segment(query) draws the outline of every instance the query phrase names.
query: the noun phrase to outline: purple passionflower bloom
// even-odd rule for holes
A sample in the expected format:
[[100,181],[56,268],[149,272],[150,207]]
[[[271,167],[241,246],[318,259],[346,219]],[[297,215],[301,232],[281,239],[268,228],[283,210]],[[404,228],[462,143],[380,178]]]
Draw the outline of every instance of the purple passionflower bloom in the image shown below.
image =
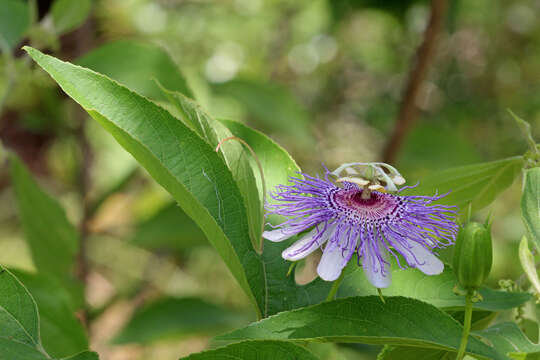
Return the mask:
[[[455,222],[456,207],[431,204],[444,196],[399,196],[399,192],[408,187],[403,187],[396,195],[377,191],[371,191],[352,182],[342,181],[339,186],[328,178],[331,174],[327,169],[324,179],[303,175],[305,179],[290,177],[291,185],[279,185],[271,196],[279,203],[266,206],[270,213],[284,216],[290,218],[272,230],[263,232],[263,237],[274,242],[282,241],[307,230],[296,242],[282,252],[282,257],[287,260],[296,261],[305,257],[320,247],[325,246],[317,270],[318,275],[327,282],[336,280],[355,252],[358,254],[358,263],[362,262],[364,272],[369,281],[378,288],[387,288],[391,284],[390,255],[394,256],[400,268],[405,268],[406,264],[401,264],[397,253],[401,254],[409,266],[416,268],[428,275],[435,275],[443,272],[444,264],[432,253],[433,249],[445,247],[454,243],[458,228]],[[367,191],[366,196],[362,196],[363,191]]]

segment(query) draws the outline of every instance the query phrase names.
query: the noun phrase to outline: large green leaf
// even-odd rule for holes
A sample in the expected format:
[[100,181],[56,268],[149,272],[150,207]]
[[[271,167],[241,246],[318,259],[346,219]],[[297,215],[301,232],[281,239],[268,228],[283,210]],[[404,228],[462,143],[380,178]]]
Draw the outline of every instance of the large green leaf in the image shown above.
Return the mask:
[[176,338],[181,336],[203,334],[213,334],[248,323],[249,318],[245,315],[218,305],[209,303],[199,298],[163,298],[147,305],[135,313],[128,323],[115,338],[114,342],[118,344],[131,343],[150,343],[158,340]]
[[57,201],[45,193],[34,180],[24,165],[15,155],[10,155],[10,173],[19,209],[19,214],[25,235],[31,251],[33,260],[39,272],[51,275],[64,282],[69,282],[69,275],[72,270],[75,257],[78,250],[78,232],[67,219],[64,211]]
[[52,6],[51,12],[55,31],[59,34],[62,34],[74,29],[79,26],[82,25],[90,13],[92,5],[92,0],[80,0],[76,1],[68,0],[55,0]]
[[28,6],[26,2],[21,0],[2,0],[0,3],[0,52],[6,48],[10,49],[16,45],[21,39],[30,24],[30,16]]
[[[414,299],[399,297],[386,297],[384,304],[378,296],[368,296],[341,299],[278,314],[217,338],[221,340],[243,340],[247,339],[274,340],[300,340],[311,341],[356,342],[376,344],[405,345],[454,351],[459,347],[462,331],[461,325],[447,314],[428,304]],[[467,348],[468,352],[485,358],[497,360],[506,358],[475,338],[470,336]]]
[[277,359],[284,360],[317,360],[317,358],[307,350],[292,343],[280,341],[246,341],[215,349],[198,353],[182,358],[182,360],[219,360],[244,359],[273,360]]
[[523,165],[523,157],[517,156],[496,161],[453,168],[438,172],[420,179],[417,187],[403,191],[404,195],[418,194],[424,195],[436,192],[445,193],[450,191],[450,194],[439,201],[441,203],[453,205],[458,205],[462,213],[467,213],[469,204],[472,204],[472,211],[478,210],[488,205],[504,190],[511,185],[520,172]]
[[70,294],[57,283],[54,278],[50,278],[41,274],[32,274],[25,272],[13,270],[13,273],[24,285],[32,295],[37,304],[39,312],[41,340],[47,353],[54,357],[64,357],[88,349],[88,342],[85,331],[80,321],[75,315],[76,308]]
[[[465,304],[464,297],[456,295],[452,290],[456,284],[456,279],[451,268],[447,265],[442,274],[429,276],[416,269],[401,270],[394,262],[392,269],[392,283],[389,287],[381,290],[384,296],[405,296],[427,302],[439,308],[447,310],[463,309]],[[519,306],[531,299],[531,295],[527,293],[515,293],[499,291],[483,287],[478,290],[484,299],[473,304],[474,308],[479,310],[496,311],[506,310]],[[365,276],[363,270],[352,262],[346,267],[344,279],[337,293],[338,297],[346,297],[356,295],[377,295],[376,288],[371,285]]]
[[192,96],[185,79],[175,63],[163,49],[152,44],[129,40],[120,40],[103,45],[91,51],[78,59],[76,63],[108,76],[124,84],[144,96],[154,99],[165,100],[164,96],[154,80],[156,79],[167,88]]
[[169,191],[189,216],[194,219],[221,256],[243,289],[256,306],[260,315],[266,307],[265,278],[262,264],[250,241],[246,209],[241,193],[224,161],[206,142],[188,127],[157,105],[102,75],[43,54],[34,49],[25,47],[30,56],[58,82],[62,89],[85,109],[125,148],[143,165],[156,181]]
[[540,249],[540,167],[528,169],[525,171],[524,186],[521,201],[521,215],[527,231],[529,239],[534,242],[537,248]]

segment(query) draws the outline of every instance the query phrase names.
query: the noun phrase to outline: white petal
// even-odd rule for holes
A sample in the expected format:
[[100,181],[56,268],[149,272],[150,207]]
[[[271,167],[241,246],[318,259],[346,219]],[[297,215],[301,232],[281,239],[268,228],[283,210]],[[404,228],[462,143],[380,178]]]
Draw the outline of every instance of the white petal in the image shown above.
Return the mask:
[[428,275],[435,275],[439,274],[444,270],[444,266],[443,262],[439,259],[427,249],[420,244],[416,242],[411,241],[407,244],[410,246],[406,249],[402,244],[395,244],[394,247],[404,256],[411,267],[416,267],[424,273]]
[[262,235],[263,237],[264,238],[273,242],[279,242],[287,239],[295,235],[300,231],[289,233],[291,232],[283,232],[286,230],[291,229],[288,227],[284,227],[286,228],[281,228],[273,230],[268,231],[264,231]]
[[[313,237],[317,235],[318,233],[317,229],[314,229],[293,244],[282,252],[282,257],[287,260],[296,261],[305,257],[314,251],[327,241],[334,232],[335,226],[333,227],[328,227],[325,232],[320,238],[313,242]],[[301,251],[299,250],[304,249]]]
[[[364,272],[367,278],[371,284],[378,288],[384,288],[388,287],[391,283],[392,278],[389,264],[384,263],[380,263],[372,252],[373,250],[368,247],[368,248],[362,259],[362,264]],[[383,256],[387,261],[387,251],[383,248]]]
[[343,255],[343,251],[338,245],[337,247],[337,242],[333,241],[327,244],[317,268],[317,273],[323,280],[328,281],[335,281],[340,275],[342,270],[347,262]]
[[427,249],[418,243],[413,243],[411,249],[419,263],[416,267],[423,272],[428,275],[436,275],[442,273],[444,269],[444,266],[443,262]]

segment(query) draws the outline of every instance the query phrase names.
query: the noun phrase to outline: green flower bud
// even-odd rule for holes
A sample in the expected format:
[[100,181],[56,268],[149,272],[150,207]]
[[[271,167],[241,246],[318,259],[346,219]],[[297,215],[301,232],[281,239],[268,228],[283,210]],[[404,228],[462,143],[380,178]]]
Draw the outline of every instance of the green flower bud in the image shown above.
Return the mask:
[[454,249],[453,262],[453,268],[460,286],[467,290],[474,290],[480,286],[487,278],[491,269],[492,263],[492,243],[490,231],[490,227],[474,222],[472,222],[460,229]]

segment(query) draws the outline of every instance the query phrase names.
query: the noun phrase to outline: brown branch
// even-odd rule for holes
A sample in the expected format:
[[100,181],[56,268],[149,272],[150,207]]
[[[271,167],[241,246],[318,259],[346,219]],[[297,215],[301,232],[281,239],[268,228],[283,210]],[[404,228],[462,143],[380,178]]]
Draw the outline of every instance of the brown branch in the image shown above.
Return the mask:
[[393,132],[384,149],[383,156],[383,161],[387,163],[394,162],[405,138],[414,124],[417,116],[417,111],[416,102],[419,91],[427,75],[430,65],[433,61],[435,53],[437,39],[445,17],[447,6],[447,0],[432,0],[431,11],[429,22],[424,33],[424,39],[417,51],[412,69],[411,69]]

